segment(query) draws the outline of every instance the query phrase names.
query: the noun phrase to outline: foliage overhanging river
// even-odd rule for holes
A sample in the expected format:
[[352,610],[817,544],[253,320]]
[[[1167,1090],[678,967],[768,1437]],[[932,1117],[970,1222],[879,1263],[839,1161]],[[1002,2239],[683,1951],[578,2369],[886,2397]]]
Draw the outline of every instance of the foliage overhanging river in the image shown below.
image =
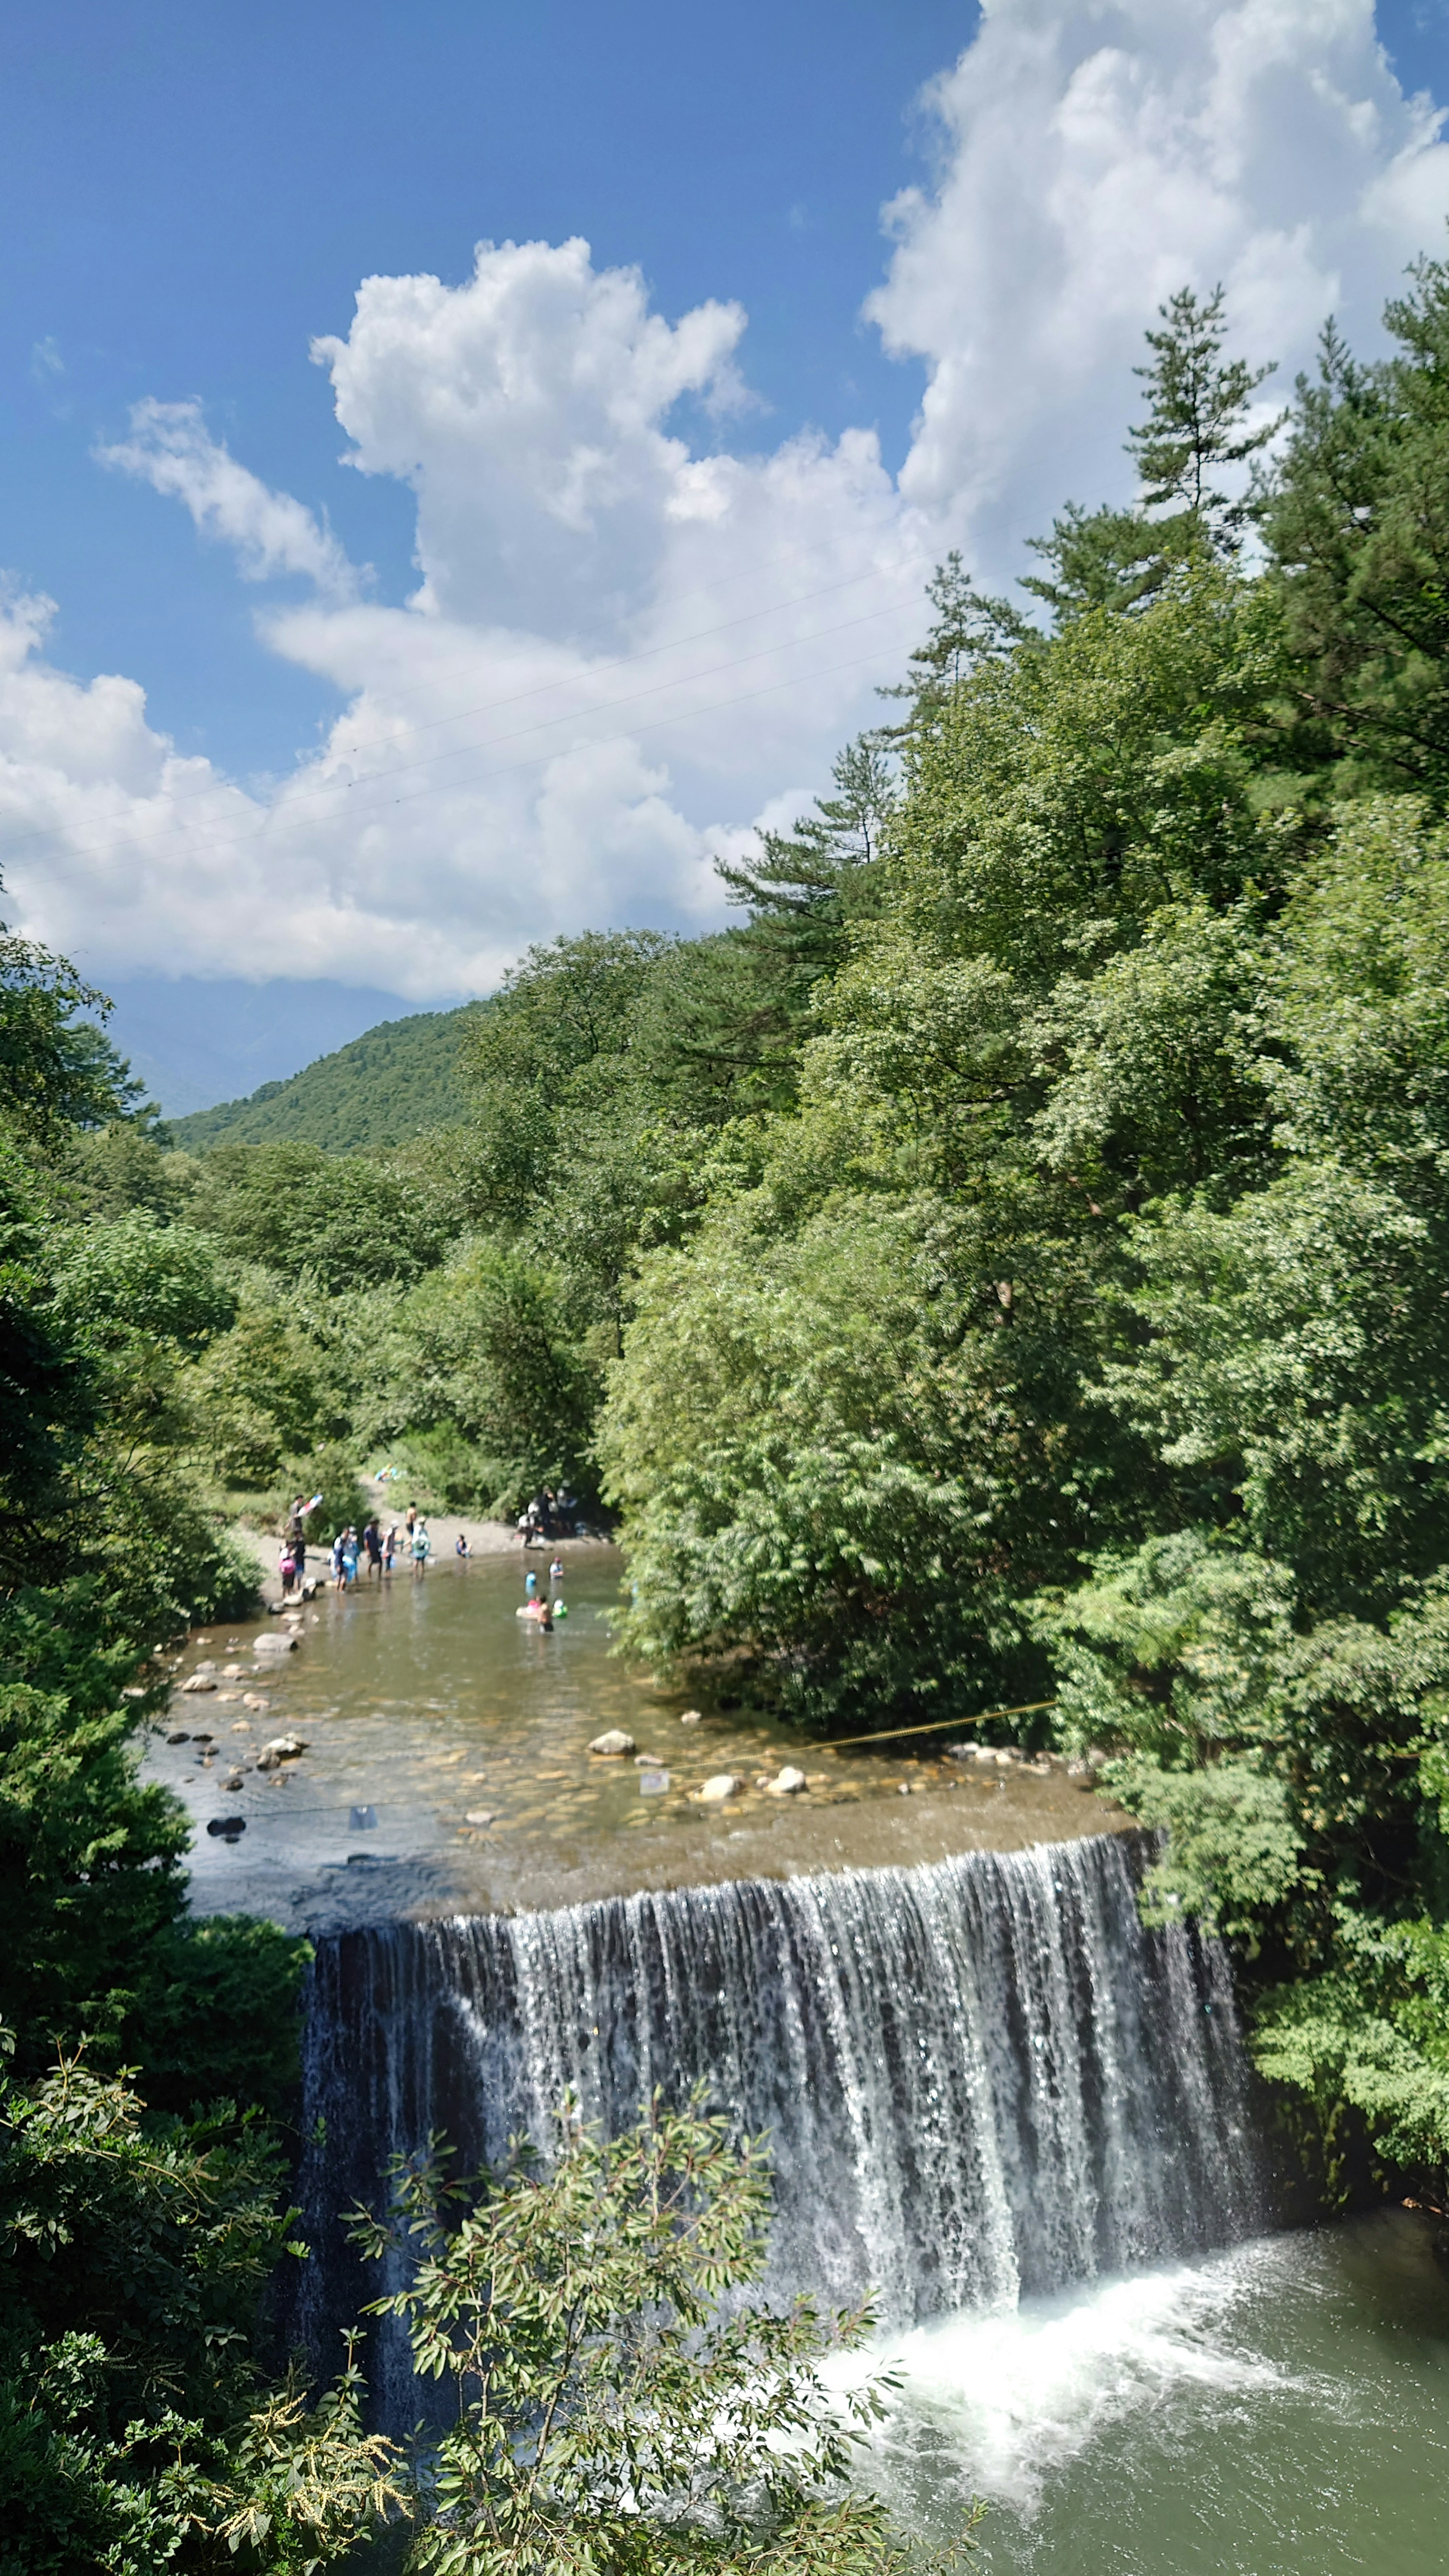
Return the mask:
[[[1105,1834],[1009,1852],[970,1851],[920,1864],[665,1887],[574,1906],[361,1923],[319,1937],[309,2026],[307,2232],[315,2249],[299,2323],[322,2345],[378,2284],[352,2264],[333,2213],[361,2198],[376,2204],[386,2159],[442,2125],[469,2157],[498,2153],[511,2125],[542,2129],[567,2085],[599,2116],[623,2122],[655,2081],[676,2093],[696,2076],[748,2126],[773,2132],[778,2177],[773,2278],[842,2299],[872,2286],[882,2311],[881,2351],[903,2375],[874,2473],[928,2526],[974,2488],[992,2499],[982,2558],[989,2570],[1318,2576],[1367,2567],[1407,2576],[1438,2569],[1449,2369],[1449,2292],[1434,2256],[1434,2223],[1399,2209],[1318,2233],[1275,2234],[1224,1956],[1182,1932],[1144,1933],[1135,1909],[1136,1838]],[[468,1591],[442,1581],[404,1609],[414,1643],[427,1634],[417,1712],[395,1711],[390,1750],[447,1721],[479,1681],[478,1638],[509,1610],[514,1560]],[[280,1689],[289,1711],[347,1685],[371,1709],[397,1638],[376,1604],[364,1622],[330,1611]],[[517,1739],[558,1703],[559,1675],[537,1656],[516,1660],[510,1622],[502,1643]],[[375,2328],[369,2358],[384,2414],[402,2426],[420,2411],[399,2345]],[[601,1702],[586,1688],[573,1718],[592,1725]]]

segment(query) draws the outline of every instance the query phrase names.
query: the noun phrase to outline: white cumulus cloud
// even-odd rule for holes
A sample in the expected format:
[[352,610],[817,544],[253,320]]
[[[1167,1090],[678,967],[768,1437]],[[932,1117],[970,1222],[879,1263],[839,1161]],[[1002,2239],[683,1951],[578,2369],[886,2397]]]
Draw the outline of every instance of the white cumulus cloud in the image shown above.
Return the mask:
[[934,178],[887,210],[892,250],[866,312],[893,354],[923,371],[921,416],[898,478],[870,429],[751,438],[739,306],[711,300],[671,321],[633,269],[596,269],[585,242],[483,244],[460,282],[405,275],[364,280],[350,331],[316,343],[354,470],[405,482],[415,500],[417,587],[402,605],[373,598],[318,512],[270,488],[209,434],[198,403],[144,403],[104,460],[184,504],[202,535],[231,545],[246,579],[303,576],[310,595],[261,607],[266,649],[334,683],[345,707],[323,744],[266,791],[242,788],[158,734],[131,679],[73,680],[46,660],[47,603],[12,596],[0,614],[0,842],[10,914],[102,974],[146,969],[347,979],[421,999],[487,986],[528,941],[608,921],[702,924],[722,917],[711,859],[799,809],[921,630],[920,588],[933,560],[955,542],[990,579],[1008,580],[1064,498],[1110,498],[1129,485],[1121,448],[1143,328],[1177,285],[1225,283],[1242,354],[1301,366],[1330,307],[1363,347],[1409,256],[1438,245],[1449,182],[1437,111],[1402,94],[1377,42],[1369,0],[990,0],[975,38],[928,92]]
[[1281,361],[1275,392],[1310,361],[1321,322],[1335,310],[1360,349],[1375,339],[1379,310],[1412,255],[1440,249],[1449,199],[1449,158],[1438,109],[1402,93],[1378,41],[1369,0],[987,0],[978,37],[926,94],[941,170],[934,188],[905,190],[887,211],[896,246],[888,276],[866,306],[895,356],[925,361],[928,383],[900,490],[927,512],[965,506],[991,565],[1015,562],[1022,535],[1042,532],[1063,500],[1127,496],[1131,476],[1120,449],[1145,327],[1175,288],[1225,285],[1238,346],[1253,359]]

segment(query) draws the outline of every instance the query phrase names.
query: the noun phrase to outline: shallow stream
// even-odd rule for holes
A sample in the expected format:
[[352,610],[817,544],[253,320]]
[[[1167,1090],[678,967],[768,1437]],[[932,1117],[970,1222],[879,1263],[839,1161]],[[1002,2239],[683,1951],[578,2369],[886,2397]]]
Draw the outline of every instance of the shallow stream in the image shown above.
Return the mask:
[[[611,1545],[564,1543],[566,1616],[548,1634],[518,1616],[528,1565],[547,1587],[547,1555],[512,1550],[359,1583],[351,1593],[322,1592],[304,1613],[296,1653],[257,1658],[257,1640],[278,1634],[277,1618],[196,1631],[177,1664],[178,1685],[203,1664],[215,1669],[216,1691],[177,1695],[152,1739],[148,1767],[182,1793],[198,1822],[191,1867],[198,1910],[259,1909],[298,1926],[459,1907],[474,1911],[551,1904],[646,1883],[669,1884],[899,1857],[981,1843],[1003,1848],[1102,1829],[1103,1809],[1060,1778],[1017,1773],[967,1778],[941,1754],[939,1737],[836,1755],[751,1712],[705,1700],[700,1724],[683,1723],[687,1699],[654,1686],[611,1654],[607,1612],[618,1600],[622,1560]],[[305,1740],[305,1755],[264,1773],[250,1766],[268,1739],[290,1731]],[[806,1773],[808,1788],[794,1799],[774,1799],[757,1784],[789,1762]],[[620,1728],[650,1760],[592,1758],[591,1739]],[[744,1786],[723,1808],[697,1803],[705,1779],[732,1771]],[[245,1824],[235,1842],[206,1830],[227,1817]],[[934,1821],[905,1805],[905,1794],[940,1812]]]

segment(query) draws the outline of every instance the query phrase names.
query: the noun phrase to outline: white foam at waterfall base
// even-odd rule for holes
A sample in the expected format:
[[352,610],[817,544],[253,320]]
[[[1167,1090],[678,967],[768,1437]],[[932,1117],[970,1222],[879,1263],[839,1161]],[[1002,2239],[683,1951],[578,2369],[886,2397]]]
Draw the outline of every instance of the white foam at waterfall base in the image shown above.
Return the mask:
[[962,2504],[973,2494],[1030,2517],[1050,2478],[1128,2416],[1170,2413],[1173,2399],[1190,2394],[1229,2413],[1247,2402],[1308,2391],[1308,2381],[1256,2346],[1253,2312],[1302,2261],[1297,2239],[1254,2242],[1217,2257],[1101,2279],[1073,2291],[1023,2300],[1008,2311],[954,2315],[875,2342],[868,2351],[833,2362],[826,2383],[841,2395],[868,2377],[887,2372],[900,2383],[862,2463],[864,2473],[907,2507],[924,2486],[939,2513],[944,2487]]

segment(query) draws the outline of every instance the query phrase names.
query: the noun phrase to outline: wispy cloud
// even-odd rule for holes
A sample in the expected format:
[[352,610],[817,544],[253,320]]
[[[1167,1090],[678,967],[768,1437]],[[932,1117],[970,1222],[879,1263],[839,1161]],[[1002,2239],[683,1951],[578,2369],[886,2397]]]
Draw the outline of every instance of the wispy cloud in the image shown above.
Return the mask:
[[285,574],[302,575],[335,599],[349,598],[357,592],[359,576],[328,527],[296,499],[267,486],[208,433],[199,401],[166,402],[149,397],[131,408],[129,439],[96,449],[99,462],[149,483],[158,492],[181,500],[201,533],[234,548],[243,577],[257,581]]

